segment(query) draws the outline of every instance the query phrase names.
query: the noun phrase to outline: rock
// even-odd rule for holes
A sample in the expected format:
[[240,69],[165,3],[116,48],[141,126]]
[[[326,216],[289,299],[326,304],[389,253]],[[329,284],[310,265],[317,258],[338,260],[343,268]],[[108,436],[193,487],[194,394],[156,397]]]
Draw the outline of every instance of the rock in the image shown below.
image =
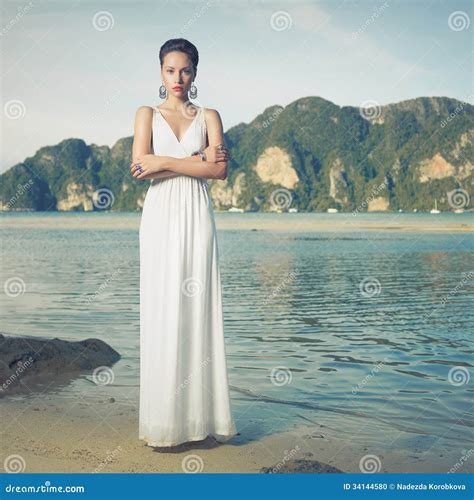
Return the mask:
[[388,211],[389,209],[389,199],[383,196],[378,196],[380,197],[376,197],[369,200],[368,205],[367,211],[370,212],[384,211]]
[[345,194],[349,186],[347,173],[343,163],[340,158],[336,158],[333,163],[329,172],[330,190],[329,195],[338,203],[345,205],[348,203],[348,199],[346,194]]
[[28,336],[9,336],[0,334],[0,396],[13,392],[24,390],[30,391],[36,381],[53,381],[61,376],[76,374],[82,371],[91,370],[100,366],[110,366],[120,359],[120,354],[102,340],[92,338],[80,341],[67,341],[56,338],[52,339]]
[[62,198],[57,200],[57,209],[61,211],[68,211],[76,209],[81,206],[84,211],[90,211],[94,210],[93,196],[95,191],[93,185],[89,184],[85,185],[80,183],[71,182],[66,187],[67,194]]
[[341,473],[345,472],[326,464],[314,460],[298,459],[287,460],[285,463],[278,463],[271,467],[264,467],[260,469],[260,473]]
[[269,182],[273,184],[282,186],[287,189],[291,190],[294,189],[299,180],[298,175],[292,163],[290,155],[286,151],[279,147],[275,146],[271,146],[266,148],[258,158],[255,166],[253,167],[260,179],[265,183]]

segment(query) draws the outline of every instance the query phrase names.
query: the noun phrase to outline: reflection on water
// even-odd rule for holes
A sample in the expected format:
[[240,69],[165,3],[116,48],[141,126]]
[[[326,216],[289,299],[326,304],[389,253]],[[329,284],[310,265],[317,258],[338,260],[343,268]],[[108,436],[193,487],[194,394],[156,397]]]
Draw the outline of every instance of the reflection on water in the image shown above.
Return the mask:
[[[224,301],[226,346],[233,407],[241,441],[265,435],[297,423],[321,425],[342,435],[409,449],[463,448],[473,425],[472,349],[468,335],[472,333],[473,259],[473,234],[466,232],[405,232],[376,230],[333,232],[252,231],[248,228],[219,231],[219,245]],[[136,226],[122,228],[120,217],[110,218],[106,230],[74,224],[74,214],[30,215],[29,223],[16,227],[10,222],[2,227],[2,281],[17,276],[25,283],[25,293],[15,298],[2,294],[3,331],[12,334],[25,334],[79,340],[92,337],[101,338],[122,354],[122,360],[114,366],[115,384],[101,387],[91,383],[91,374],[49,387],[65,399],[114,397],[138,408],[139,366],[139,289],[138,214],[126,215]],[[245,220],[246,214],[233,214],[234,221]]]

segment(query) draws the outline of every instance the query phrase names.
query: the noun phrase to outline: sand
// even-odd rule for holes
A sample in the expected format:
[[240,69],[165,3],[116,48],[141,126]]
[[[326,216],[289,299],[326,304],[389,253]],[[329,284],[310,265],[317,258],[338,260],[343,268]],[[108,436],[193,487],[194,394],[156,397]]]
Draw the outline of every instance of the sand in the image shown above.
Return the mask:
[[[163,449],[150,447],[137,438],[138,418],[137,408],[109,400],[95,403],[82,399],[68,405],[53,396],[43,395],[35,399],[21,400],[2,399],[2,445],[3,467],[9,467],[9,456],[13,467],[20,465],[22,472],[180,473],[184,472],[241,473],[261,473],[264,467],[277,471],[324,472],[329,465],[343,472],[360,472],[360,459],[375,452],[355,439],[321,426],[295,423],[287,431],[275,433],[253,440],[246,439],[246,428],[238,428],[239,434],[226,443],[218,443],[209,437],[203,441]],[[447,472],[446,463],[453,463],[440,456],[433,456],[433,453],[412,455],[394,449],[387,452],[375,451],[380,463],[379,472]]]
[[[474,218],[471,213],[457,214],[414,214],[382,213],[358,214],[354,216],[350,213],[329,214],[325,213],[297,213],[293,214],[251,213],[240,214],[215,211],[216,226],[219,231],[238,230],[297,233],[302,232],[320,232],[337,234],[345,232],[364,231],[443,232],[472,232],[474,228]],[[51,213],[31,212],[18,215],[8,213],[2,217],[1,224],[3,229],[46,229],[77,230],[99,230],[103,231],[116,230],[138,230],[141,216],[140,212],[110,213],[97,212],[84,214],[80,213]]]

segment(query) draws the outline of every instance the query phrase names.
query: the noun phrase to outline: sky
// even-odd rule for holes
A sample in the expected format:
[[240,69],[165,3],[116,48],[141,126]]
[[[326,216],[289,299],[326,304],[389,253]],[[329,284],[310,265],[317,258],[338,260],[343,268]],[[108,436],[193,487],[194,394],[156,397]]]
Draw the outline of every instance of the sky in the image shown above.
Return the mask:
[[267,107],[277,104],[285,106],[302,97],[319,96],[340,106],[362,106],[369,101],[382,105],[423,96],[446,96],[473,103],[473,2],[469,0],[410,0],[390,1],[346,0],[320,1],[261,1],[229,0],[179,1],[79,0],[65,1],[1,1],[0,39],[2,108],[0,173],[35,153],[40,148],[70,138],[81,138],[88,144],[113,146],[117,140],[132,135],[136,109],[142,105],[159,105],[160,67],[158,55],[161,45],[170,38],[186,38],[198,47],[200,59],[195,85],[198,89],[197,105],[219,110],[225,130],[242,122],[250,122]]

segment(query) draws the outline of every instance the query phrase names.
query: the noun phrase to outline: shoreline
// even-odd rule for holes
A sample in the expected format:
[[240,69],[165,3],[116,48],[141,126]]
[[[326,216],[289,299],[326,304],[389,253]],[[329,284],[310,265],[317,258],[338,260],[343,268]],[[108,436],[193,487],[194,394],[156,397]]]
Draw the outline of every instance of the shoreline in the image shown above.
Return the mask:
[[[370,213],[354,216],[350,213],[329,214],[325,213],[297,213],[293,214],[255,213],[232,213],[215,211],[216,228],[220,231],[248,231],[302,233],[304,232],[343,233],[361,231],[423,233],[431,232],[438,233],[467,233],[474,232],[474,218],[467,214],[443,216],[426,214]],[[2,221],[2,229],[51,229],[51,225],[54,221],[54,229],[69,230],[101,230],[105,232],[121,230],[139,231],[141,212],[113,212],[109,213],[91,212],[61,212],[49,213],[39,212],[24,214],[18,212],[12,216],[3,216]]]
[[[358,442],[356,434],[348,440],[342,434],[319,424],[311,425],[294,424],[292,428],[253,440],[245,440],[246,429],[237,427],[238,435],[225,443],[217,443],[210,437],[203,441],[182,444],[168,449],[150,447],[138,438],[138,409],[129,404],[113,403],[109,401],[93,403],[84,398],[69,406],[57,396],[45,394],[33,399],[3,400],[2,446],[6,464],[9,456],[19,456],[25,472],[177,473],[190,472],[213,473],[262,473],[261,468],[269,468],[274,471],[283,470],[294,461],[306,461],[313,464],[315,472],[322,472],[329,466],[346,473],[360,473],[361,459],[375,454],[380,461],[380,473],[445,473],[453,466],[452,460],[459,455],[459,450],[450,458],[435,451],[415,455],[404,452],[395,446],[389,450],[370,448],[364,443]],[[464,466],[459,472],[468,472]],[[188,470],[191,466],[199,470]]]

